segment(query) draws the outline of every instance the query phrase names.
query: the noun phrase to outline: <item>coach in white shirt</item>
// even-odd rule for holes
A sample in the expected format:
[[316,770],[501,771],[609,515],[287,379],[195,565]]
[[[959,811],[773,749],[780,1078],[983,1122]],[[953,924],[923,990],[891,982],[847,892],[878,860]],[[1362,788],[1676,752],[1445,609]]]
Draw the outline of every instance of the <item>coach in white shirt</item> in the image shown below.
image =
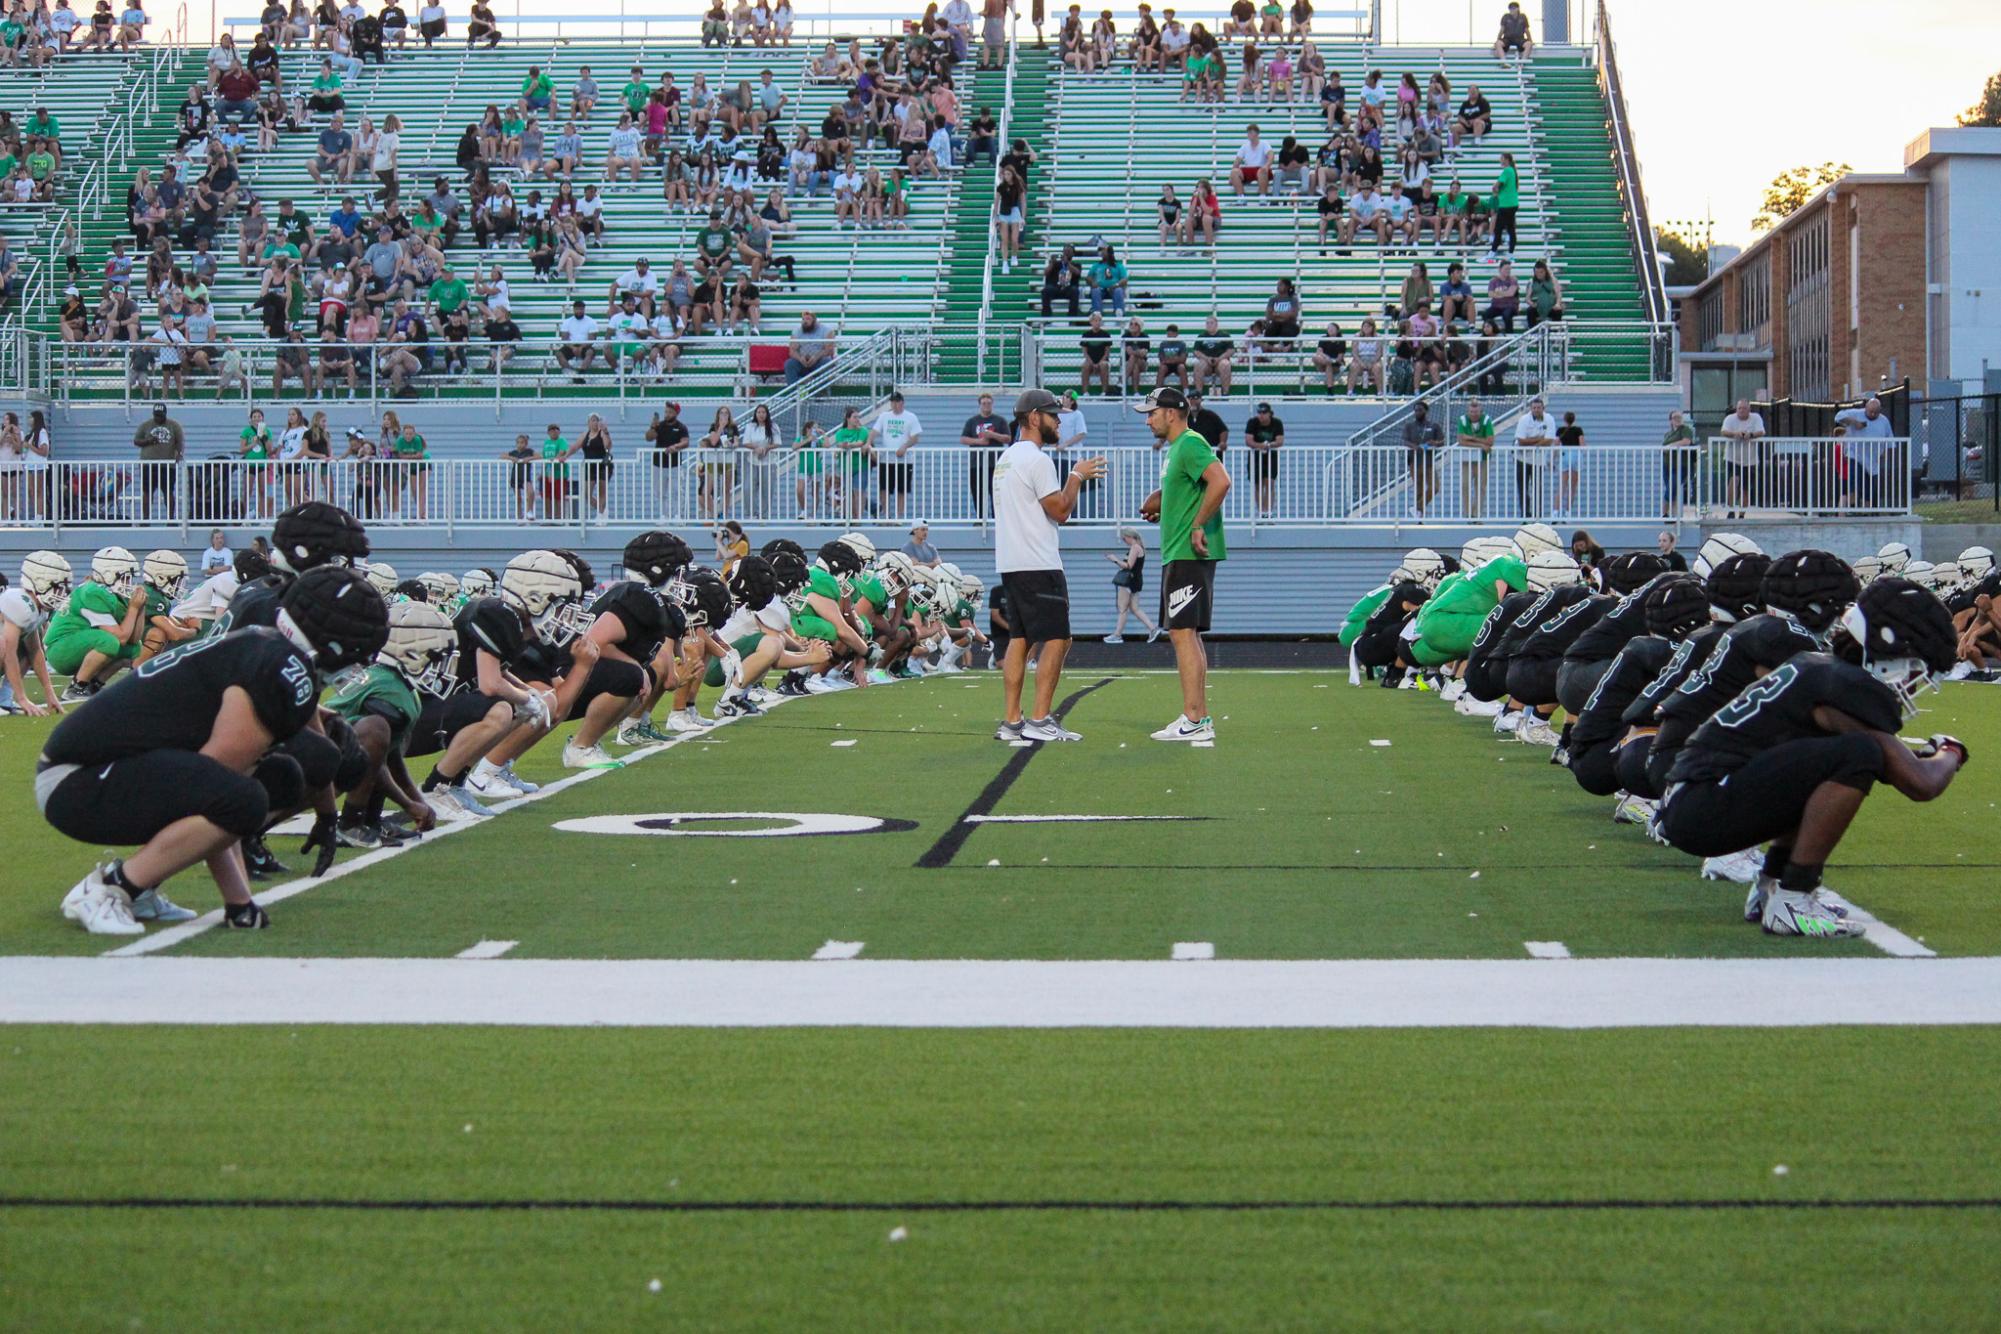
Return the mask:
[[1750,496],[1756,488],[1762,460],[1761,441],[1767,432],[1761,414],[1752,411],[1748,399],[1739,398],[1731,415],[1725,417],[1719,429],[1725,440],[1724,452],[1727,518],[1742,518]]
[[1514,432],[1518,501],[1524,519],[1536,518],[1540,510],[1540,471],[1548,450],[1556,443],[1554,422],[1547,413],[1544,400],[1538,397],[1532,400],[1524,414],[1516,421]]
[[[1058,441],[1060,402],[1045,389],[1028,389],[1015,402],[1017,441],[1001,453],[993,471],[993,496],[996,525],[996,560],[1011,633],[1003,663],[1004,717],[995,738],[1006,741],[1076,741],[1081,736],[1066,730],[1050,715],[1058,680],[1071,640],[1067,586],[1060,554],[1058,528],[1073,516],[1082,483],[1104,476],[1107,466],[1102,456],[1074,463],[1066,480],[1059,483],[1055,466],[1044,450]],[[1021,700],[1030,645],[1040,641],[1034,713],[1024,722]]]

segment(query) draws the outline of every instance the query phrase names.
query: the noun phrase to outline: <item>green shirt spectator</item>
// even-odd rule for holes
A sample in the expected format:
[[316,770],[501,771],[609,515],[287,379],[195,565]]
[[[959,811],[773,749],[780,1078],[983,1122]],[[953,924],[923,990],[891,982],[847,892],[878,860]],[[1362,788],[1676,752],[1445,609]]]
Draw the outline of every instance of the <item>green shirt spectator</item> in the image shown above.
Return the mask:
[[25,27],[10,14],[5,20],[0,22],[0,41],[10,48],[18,48],[25,35]]
[[565,479],[569,475],[566,460],[570,451],[569,442],[559,434],[547,437],[542,443],[542,456],[545,462],[546,476],[553,479]]
[[1519,207],[1519,196],[1518,173],[1513,165],[1503,167],[1496,183],[1494,205],[1495,209],[1513,209]]
[[1694,447],[1697,443],[1695,431],[1684,421],[1682,424],[1673,427],[1664,435],[1663,447]]
[[1476,422],[1463,412],[1456,419],[1454,429],[1455,443],[1465,447],[1490,451],[1495,434],[1494,420],[1485,414]]
[[626,107],[637,117],[643,114],[650,98],[651,90],[649,85],[641,81],[636,76],[622,87],[621,96]]
[[57,165],[55,157],[44,148],[28,154],[25,164],[32,179],[39,183],[49,179]]
[[733,250],[731,230],[717,222],[712,222],[699,231],[696,238],[699,253],[712,262],[719,260]]
[[452,275],[438,278],[428,289],[428,299],[442,315],[454,314],[467,305],[470,298],[469,287],[464,280]]
[[29,117],[22,130],[26,136],[54,139],[60,139],[61,129],[59,120],[45,111],[39,111]]
[[520,93],[524,99],[550,96],[553,92],[553,81],[547,73],[540,73],[524,77]]
[[1194,522],[1206,488],[1200,477],[1217,456],[1204,437],[1192,429],[1183,432],[1168,448],[1161,481],[1160,546],[1163,561],[1198,560],[1222,561],[1226,555],[1221,513],[1214,514],[1203,526],[1207,550],[1206,555],[1197,553],[1191,541]]

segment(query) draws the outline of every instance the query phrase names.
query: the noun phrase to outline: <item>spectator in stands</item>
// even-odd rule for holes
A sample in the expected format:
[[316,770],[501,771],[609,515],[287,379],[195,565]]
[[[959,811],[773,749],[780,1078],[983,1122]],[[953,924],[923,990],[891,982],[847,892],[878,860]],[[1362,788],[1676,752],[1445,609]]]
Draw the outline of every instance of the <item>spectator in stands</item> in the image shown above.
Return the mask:
[[1217,315],[1212,313],[1206,317],[1203,331],[1193,342],[1194,390],[1198,393],[1213,384],[1226,396],[1231,392],[1234,360],[1236,349],[1234,340],[1222,331]]
[[1488,284],[1488,304],[1481,314],[1482,321],[1493,321],[1507,334],[1513,334],[1520,305],[1520,284],[1514,276],[1511,262],[1503,260]]
[[1076,246],[1067,243],[1060,252],[1052,256],[1045,265],[1040,292],[1041,312],[1045,318],[1051,317],[1054,302],[1061,300],[1066,301],[1069,315],[1074,317],[1080,314],[1079,293],[1084,274],[1076,256]]
[[1532,329],[1542,322],[1561,321],[1565,312],[1561,287],[1547,260],[1538,258],[1533,265],[1529,291],[1529,307],[1526,324]]
[[1724,454],[1726,485],[1727,518],[1742,518],[1747,505],[1760,493],[1758,484],[1765,457],[1764,439],[1766,430],[1761,414],[1752,411],[1748,399],[1739,398],[1733,412],[1725,417],[1718,431],[1725,439]]
[[496,18],[485,0],[473,0],[468,17],[466,46],[468,51],[483,40],[490,49],[499,46],[502,36]]
[[1245,139],[1234,154],[1230,180],[1234,195],[1242,196],[1246,183],[1255,183],[1261,195],[1269,194],[1272,177],[1271,167],[1272,151],[1262,140],[1259,126],[1253,122],[1247,126]]
[[138,0],[127,0],[118,20],[117,43],[120,49],[128,51],[141,42],[144,36],[144,29],[150,21]]
[[1129,275],[1125,264],[1117,258],[1114,246],[1108,243],[1100,247],[1098,260],[1091,266],[1088,275],[1090,287],[1090,309],[1095,313],[1110,305],[1114,316],[1123,315],[1129,287]]
[[1104,326],[1102,314],[1094,308],[1088,318],[1085,329],[1080,336],[1081,365],[1080,386],[1087,391],[1092,380],[1097,378],[1104,393],[1112,394],[1110,351],[1113,339]]
[[1505,152],[1501,155],[1501,167],[1492,201],[1493,225],[1492,240],[1488,257],[1490,261],[1502,254],[1505,241],[1505,253],[1512,255],[1518,241],[1516,222],[1519,204],[1519,179],[1513,154]]
[[1261,402],[1245,426],[1245,441],[1251,453],[1251,469],[1254,481],[1257,512],[1260,517],[1271,517],[1275,512],[1275,493],[1279,467],[1279,452],[1285,441],[1284,423],[1275,415],[1270,402]]
[[76,49],[77,43],[75,36],[80,23],[79,18],[70,5],[68,0],[56,0],[55,9],[48,15],[49,45],[56,54]]
[[1068,7],[1068,11],[1059,28],[1059,53],[1063,65],[1079,73],[1094,72],[1096,50],[1082,21],[1080,5],[1073,4]]
[[[1668,429],[1663,438],[1662,480],[1663,484],[1662,516],[1664,520],[1678,520],[1684,506],[1693,502],[1695,474],[1698,462],[1698,440],[1680,408],[1668,413]],[[1662,537],[1668,541],[1661,551],[1665,558],[1672,550],[1672,534],[1663,532]],[[1677,568],[1686,569],[1686,561],[1676,555],[1681,564]]]
[[1534,47],[1528,18],[1522,11],[1519,0],[1511,0],[1500,21],[1499,30],[1493,49],[1495,59],[1503,59],[1512,54],[1521,60],[1532,56]]
[[326,127],[318,135],[315,158],[308,164],[308,172],[315,184],[324,185],[328,174],[332,174],[342,183],[350,181],[353,173],[353,136],[345,130],[343,111],[335,111]]
[[1268,338],[1277,343],[1288,345],[1299,336],[1303,314],[1293,279],[1281,277],[1277,281],[1274,291],[1267,301],[1265,312],[1265,332]]
[[1541,472],[1546,451],[1556,444],[1555,426],[1546,411],[1544,399],[1539,396],[1532,399],[1526,411],[1516,422],[1514,437],[1519,512],[1525,518],[1536,518],[1541,512]]
[[385,118],[371,157],[371,168],[380,184],[379,195],[386,201],[396,201],[400,193],[397,175],[402,124],[398,116],[391,114]]
[[1312,157],[1311,152],[1292,135],[1285,135],[1276,154],[1275,179],[1281,190],[1302,191],[1307,185]]
[[1365,179],[1358,191],[1349,202],[1347,211],[1341,222],[1339,240],[1342,247],[1350,246],[1360,232],[1366,231],[1374,235],[1379,245],[1387,244],[1389,221],[1383,205],[1383,198],[1377,193],[1373,183]]
[[1491,105],[1477,84],[1469,84],[1465,98],[1460,104],[1452,126],[1450,147],[1456,152],[1464,138],[1470,137],[1477,146],[1490,131],[1492,123]]
[[1466,281],[1464,265],[1456,260],[1449,264],[1446,279],[1438,291],[1441,304],[1440,317],[1449,326],[1461,321],[1471,323],[1476,320],[1475,301],[1470,284]]
[[1198,234],[1204,244],[1213,247],[1220,222],[1221,207],[1219,198],[1208,180],[1204,179],[1197,182],[1181,218],[1181,241],[1185,246],[1194,247]]
[[1181,334],[1177,323],[1169,323],[1158,350],[1158,374],[1153,383],[1155,387],[1165,386],[1170,379],[1176,380],[1185,393],[1189,385],[1189,343]]
[[811,310],[801,312],[799,324],[789,340],[788,356],[784,365],[784,376],[787,384],[792,384],[831,361],[835,355],[837,333],[833,328],[823,325]]
[[1384,365],[1385,353],[1384,340],[1378,335],[1376,321],[1372,318],[1364,318],[1352,346],[1352,354],[1348,364],[1346,384],[1349,393],[1354,393],[1358,385],[1366,385],[1369,393],[1382,394],[1384,387]]
[[[1577,422],[1575,412],[1566,412],[1563,416],[1563,424],[1557,428],[1556,434],[1559,445],[1557,453],[1558,485],[1552,514],[1556,516],[1565,516],[1573,513],[1580,484],[1584,449],[1587,443],[1584,430]],[[1602,561],[1603,553],[1601,549],[1597,555]]]
[[1398,311],[1406,317],[1422,304],[1432,302],[1434,295],[1427,264],[1420,260],[1415,262],[1401,284],[1398,301]]
[[1123,366],[1123,388],[1129,395],[1138,387],[1144,386],[1148,380],[1148,369],[1151,363],[1151,342],[1139,317],[1134,315],[1120,335]]

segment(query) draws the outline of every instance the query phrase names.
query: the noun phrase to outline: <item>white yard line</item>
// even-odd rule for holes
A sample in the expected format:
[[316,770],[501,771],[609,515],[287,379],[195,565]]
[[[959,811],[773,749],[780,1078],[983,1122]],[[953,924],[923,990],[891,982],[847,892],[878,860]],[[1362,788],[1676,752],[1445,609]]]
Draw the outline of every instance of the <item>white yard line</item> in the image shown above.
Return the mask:
[[1550,960],[1571,958],[1571,953],[1565,944],[1558,941],[1526,941],[1525,945],[1526,951],[1532,958]]
[[845,748],[854,747],[857,743],[856,739],[844,739],[834,741],[829,744],[833,748]]
[[[445,822],[421,838],[399,846],[379,849],[337,864],[318,879],[303,874],[274,886],[255,888],[255,898],[267,907],[323,885],[487,822],[498,815]],[[603,768],[578,771],[543,785],[537,792],[508,801],[487,804],[497,813],[505,813],[632,765],[704,735],[700,733],[682,733],[666,741],[627,753],[620,768]],[[223,919],[220,907],[190,921],[149,934],[127,945],[105,952],[112,957],[129,957],[150,954],[169,949],[220,925]],[[711,730],[743,720],[737,717],[717,720]],[[793,697],[786,697],[766,708],[774,708]]]
[[1891,956],[1903,958],[1935,958],[1937,953],[1900,930],[1885,924],[1868,910],[1823,887],[1821,897],[1848,910],[1850,917],[1865,924],[1864,939]]
[[1205,1028],[1487,1027],[1592,1028],[1684,1026],[1767,1027],[2001,1023],[2001,958],[1816,960],[1803,942],[1798,958],[1751,960],[1579,959],[1557,970],[1537,960],[1285,961],[1220,960],[1195,970],[1165,959],[1135,962],[853,961],[835,970],[810,961],[637,961],[498,959],[472,969],[453,959],[0,958],[0,1023],[185,1024],[438,1024],[596,1026],[1176,1027]]
[[1200,961],[1213,960],[1215,956],[1215,948],[1212,942],[1177,942],[1172,947],[1170,959],[1178,961]]
[[454,957],[463,960],[487,960],[500,958],[516,947],[519,942],[513,941],[481,940]]
[[839,941],[829,939],[811,956],[815,960],[851,960],[860,956],[865,947],[865,942],[857,941]]
[[1176,815],[1115,815],[1069,814],[1019,815],[975,814],[963,817],[963,823],[1014,823],[1029,824],[1083,822],[1180,821],[1186,821],[1196,817]]

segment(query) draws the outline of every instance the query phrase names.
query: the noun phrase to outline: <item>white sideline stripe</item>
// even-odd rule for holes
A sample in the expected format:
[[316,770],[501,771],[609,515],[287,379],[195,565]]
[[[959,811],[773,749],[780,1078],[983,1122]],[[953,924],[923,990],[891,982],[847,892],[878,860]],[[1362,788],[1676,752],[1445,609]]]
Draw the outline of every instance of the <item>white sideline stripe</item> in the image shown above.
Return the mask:
[[837,740],[830,743],[831,747],[836,748],[854,747],[858,742],[854,739],[845,739],[843,740]]
[[1170,960],[1078,962],[857,960],[838,970],[810,961],[636,961],[500,959],[473,970],[452,959],[0,958],[0,1023],[183,1024],[438,1024],[664,1027],[668,1026],[1103,1027],[1252,1028],[1442,1027],[1641,1028],[1672,1026],[1764,1027],[2001,1024],[2001,959],[1813,958],[1802,941],[1798,958],[1746,960],[1580,959],[1555,970],[1536,960],[1278,961],[1220,960],[1193,970]]
[[[441,823],[420,839],[394,847],[382,848],[334,866],[323,877],[299,876],[275,886],[255,890],[255,899],[267,907],[403,854],[486,821],[489,817],[477,817]],[[699,734],[685,733],[627,754],[620,769],[600,768],[583,770],[542,785],[539,791],[489,806],[497,813],[504,813],[622,769],[670,749]],[[155,953],[176,946],[219,925],[223,919],[220,907],[191,921],[154,932],[127,945],[105,952],[110,957],[130,957]],[[711,730],[741,721],[741,716],[717,720]],[[787,696],[767,707],[766,711],[793,698]]]
[[1082,814],[1008,815],[974,814],[963,817],[962,823],[1021,823],[1025,824],[1077,822],[1183,821],[1192,817],[1175,815],[1104,815]]
[[851,960],[860,956],[865,946],[865,942],[857,941],[839,941],[829,939],[811,956],[815,960]]
[[1215,956],[1215,948],[1212,942],[1178,942],[1173,945],[1170,959],[1184,961],[1214,960]]
[[1524,946],[1530,956],[1537,959],[1570,959],[1571,954],[1567,946],[1561,942],[1549,941],[1527,941]]
[[456,955],[457,960],[483,960],[500,958],[518,945],[517,941],[483,940]]
[[1884,923],[1867,910],[1838,894],[1823,888],[1822,897],[1838,906],[1845,908],[1851,917],[1865,924],[1864,939],[1891,956],[1903,958],[1936,958],[1936,952],[1899,930]]

